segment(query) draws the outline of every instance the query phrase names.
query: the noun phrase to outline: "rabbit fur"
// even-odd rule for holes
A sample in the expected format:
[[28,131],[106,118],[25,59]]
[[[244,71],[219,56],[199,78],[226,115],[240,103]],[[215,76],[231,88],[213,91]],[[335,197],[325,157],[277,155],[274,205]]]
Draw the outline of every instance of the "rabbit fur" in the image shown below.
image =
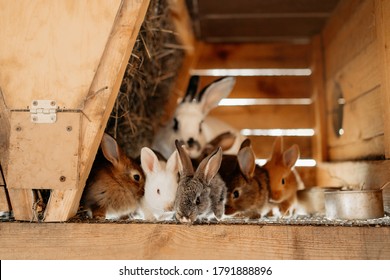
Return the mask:
[[127,157],[117,143],[115,139],[104,132],[100,147],[101,149],[96,158],[84,190],[82,198],[83,205],[89,216],[94,218],[103,219],[115,219],[126,218],[130,216],[138,210],[140,200],[144,193],[145,176],[140,166],[132,159]]
[[189,156],[183,148],[177,139],[175,142],[179,157],[179,172],[180,176],[175,203],[175,215],[177,220],[182,223],[192,223],[198,220],[216,218],[221,219],[224,213],[224,207],[226,196],[226,186],[224,182],[218,174],[222,158],[222,151],[220,147],[214,151],[201,162],[195,172]]

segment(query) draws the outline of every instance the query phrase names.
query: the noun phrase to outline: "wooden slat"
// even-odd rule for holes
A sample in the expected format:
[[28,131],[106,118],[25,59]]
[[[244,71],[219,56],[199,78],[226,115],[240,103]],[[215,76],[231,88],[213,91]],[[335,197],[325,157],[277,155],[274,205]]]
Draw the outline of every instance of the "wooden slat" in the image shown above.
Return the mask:
[[[311,98],[310,85],[310,78],[306,76],[238,76],[236,79],[236,83],[229,97],[230,98]],[[199,88],[202,88],[220,77],[210,76],[201,76],[200,79]]]
[[102,55],[122,0],[56,1],[45,0],[37,1],[13,1],[1,0],[0,5],[0,39],[2,43],[0,47],[0,83],[8,108],[13,109],[27,108],[33,100],[42,99],[55,100],[60,108],[75,109],[81,109]]
[[197,259],[216,260],[241,259],[245,260],[274,259],[320,259],[325,260],[336,259],[348,259],[377,260],[390,258],[390,227],[359,227],[293,226],[221,225],[207,225],[193,226],[170,224],[88,224],[52,223],[41,224],[31,223],[0,223],[0,230],[2,234],[0,241],[0,259],[102,259],[106,260],[115,259],[129,260],[134,259],[177,260],[182,259],[193,260]]
[[[317,177],[318,185],[327,186],[353,186],[358,188],[363,185],[365,188],[372,189],[378,189],[386,183],[390,181],[390,161],[386,160],[379,160],[377,161],[358,161],[352,162],[330,163],[320,163],[317,167]],[[383,190],[383,196],[385,209],[388,213],[390,210],[390,186],[386,186]]]
[[384,146],[386,158],[390,158],[390,77],[390,31],[390,5],[389,1],[375,1],[376,24],[377,28],[378,44],[378,55],[380,56],[379,67],[381,71],[380,77],[382,81],[381,86],[381,98],[383,111],[384,133]]
[[340,2],[340,5],[332,16],[324,30],[323,35],[324,37],[326,76],[330,77],[354,57],[369,44],[376,39],[374,4],[374,1],[345,0]]
[[238,129],[242,129],[246,128],[253,129],[260,128],[264,129],[275,128],[312,128],[313,126],[312,110],[310,105],[294,105],[288,106],[280,105],[271,106],[266,105],[262,106],[220,106],[214,109],[210,113],[210,115],[218,118],[228,123]]
[[245,41],[250,42],[279,40],[305,40],[321,32],[323,26],[326,21],[326,17],[301,17],[297,17],[280,17],[274,18],[264,17],[266,18],[258,17],[240,18],[235,17],[231,18],[205,18],[200,20],[201,35],[201,39],[207,42],[240,42]]
[[200,15],[217,14],[234,14],[238,15],[243,14],[258,14],[258,13],[270,15],[271,14],[314,13],[328,14],[332,11],[339,0],[316,1],[308,0],[288,0],[280,1],[258,0],[255,1],[251,0],[241,0],[238,5],[237,0],[208,1],[210,0],[196,0]]
[[[275,138],[270,136],[250,136],[248,137],[251,141],[253,149],[257,158],[262,158],[266,159],[270,156]],[[284,146],[286,149],[292,145],[297,144],[300,149],[300,158],[308,159],[313,158],[312,147],[312,137],[284,136],[283,141]]]
[[10,111],[6,106],[3,94],[2,95],[1,85],[0,88],[0,128],[1,126],[0,133],[0,164],[2,167],[4,173],[7,169],[8,157],[10,129]]
[[266,44],[246,43],[248,44],[205,44],[205,45],[198,63],[195,69],[230,69],[251,68],[255,69],[262,68],[307,68],[309,65],[309,46],[307,45],[274,43]]

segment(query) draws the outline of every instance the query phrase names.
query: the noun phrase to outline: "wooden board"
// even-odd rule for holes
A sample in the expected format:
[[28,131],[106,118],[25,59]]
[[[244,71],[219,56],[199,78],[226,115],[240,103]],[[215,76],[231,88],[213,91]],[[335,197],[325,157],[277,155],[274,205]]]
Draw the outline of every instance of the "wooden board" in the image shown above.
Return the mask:
[[0,259],[102,259],[106,260],[115,259],[131,260],[136,259],[190,259],[224,260],[231,259],[253,260],[266,259],[306,259],[329,260],[333,259],[366,260],[390,259],[390,227],[341,227],[311,226],[209,225],[192,226],[171,224],[120,224],[110,223],[106,224],[36,223],[0,223],[0,231],[2,235],[0,242],[1,249],[0,254]]
[[250,129],[263,128],[261,129],[284,128],[313,128],[313,123],[311,105],[292,105],[290,106],[268,105],[262,106],[220,106],[214,109],[210,113],[210,115],[225,121],[237,129],[242,129],[246,128]]
[[11,189],[68,189],[75,188],[78,183],[78,162],[80,138],[80,125],[81,113],[57,113],[57,121],[52,124],[39,124],[31,122],[31,116],[29,112],[11,112],[11,128],[8,169],[6,173],[7,187]]
[[366,1],[352,0],[341,1],[341,2],[323,30],[325,61],[325,69],[326,77],[331,77],[342,67],[349,61],[355,57],[364,48],[376,39],[375,19],[374,4],[373,0]]
[[385,154],[386,158],[390,158],[390,77],[390,47],[389,49],[390,41],[390,28],[388,28],[390,25],[390,5],[389,1],[375,1],[376,24],[377,28],[378,44],[378,54],[380,57],[379,65],[381,80],[382,80],[381,87],[381,96],[383,112],[384,132],[384,146]]
[[5,101],[9,109],[18,109],[27,108],[33,100],[40,99],[55,100],[60,108],[75,109],[82,108],[93,78],[102,56],[115,19],[122,1],[118,0],[59,1],[44,0],[36,1],[14,1],[0,0],[0,39],[1,43],[0,48],[0,85],[5,96]]
[[[280,98],[311,98],[310,83],[310,78],[306,76],[236,76],[236,83],[229,97],[230,98],[269,98],[273,99]],[[220,77],[218,76],[200,76],[199,89],[203,88]]]
[[271,68],[306,68],[310,65],[309,52],[309,45],[303,44],[274,43],[264,44],[249,43],[247,44],[205,44],[198,62],[195,69],[233,69],[248,68],[252,69]]

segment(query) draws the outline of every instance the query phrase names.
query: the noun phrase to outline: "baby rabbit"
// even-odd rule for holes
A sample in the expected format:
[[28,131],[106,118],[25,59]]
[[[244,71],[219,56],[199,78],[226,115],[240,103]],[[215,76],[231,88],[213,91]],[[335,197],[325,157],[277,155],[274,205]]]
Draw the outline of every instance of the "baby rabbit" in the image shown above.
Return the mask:
[[231,155],[224,155],[222,161],[220,169],[220,174],[227,186],[227,197],[225,207],[225,214],[230,215],[253,219],[257,219],[267,214],[270,210],[270,206],[268,203],[268,198],[269,192],[268,190],[269,180],[267,171],[255,164],[255,155],[251,147],[251,143],[249,139],[245,139],[242,143],[237,156]]
[[159,160],[155,152],[147,147],[143,147],[141,150],[140,160],[141,158],[141,166],[146,176],[145,187],[145,192],[144,196],[141,200],[141,209],[146,220],[161,220],[172,219],[174,216],[173,208],[178,184],[178,157],[176,151],[172,153],[168,160]]
[[294,169],[295,164],[299,157],[300,153],[298,145],[295,144],[286,150],[283,150],[283,141],[282,137],[277,137],[274,142],[272,152],[270,157],[262,168],[266,169],[269,175],[270,193],[269,201],[277,205],[281,213],[280,214],[287,217],[293,215],[297,204],[297,191],[299,187],[298,184],[300,180],[299,174]]
[[144,193],[144,185],[145,181],[144,174],[140,166],[133,160],[127,157],[118,145],[115,139],[105,133],[101,142],[101,151],[103,155],[98,154],[93,166],[83,194],[82,201],[90,217],[101,219],[118,219],[126,217],[136,212],[139,206],[139,201]]
[[222,156],[222,150],[220,147],[214,151],[201,162],[195,172],[190,158],[183,148],[177,139],[175,143],[179,156],[179,172],[180,176],[175,203],[176,219],[183,223],[192,223],[198,219],[209,219],[213,213],[217,219],[221,219],[224,213],[224,207],[226,195],[226,187],[224,182],[219,176],[218,171],[220,167]]

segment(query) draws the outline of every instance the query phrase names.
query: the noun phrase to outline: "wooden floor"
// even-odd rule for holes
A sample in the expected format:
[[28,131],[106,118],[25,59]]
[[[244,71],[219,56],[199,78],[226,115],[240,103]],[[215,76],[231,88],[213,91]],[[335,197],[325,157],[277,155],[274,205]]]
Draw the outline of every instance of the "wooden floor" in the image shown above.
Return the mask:
[[188,260],[201,259],[215,260],[232,259],[315,259],[322,260],[349,259],[353,260],[362,259],[390,259],[390,226],[321,226],[299,225],[250,225],[230,224],[196,225],[128,223],[39,223],[17,222],[0,222],[0,259],[78,259],[104,260],[109,259],[184,259]]

